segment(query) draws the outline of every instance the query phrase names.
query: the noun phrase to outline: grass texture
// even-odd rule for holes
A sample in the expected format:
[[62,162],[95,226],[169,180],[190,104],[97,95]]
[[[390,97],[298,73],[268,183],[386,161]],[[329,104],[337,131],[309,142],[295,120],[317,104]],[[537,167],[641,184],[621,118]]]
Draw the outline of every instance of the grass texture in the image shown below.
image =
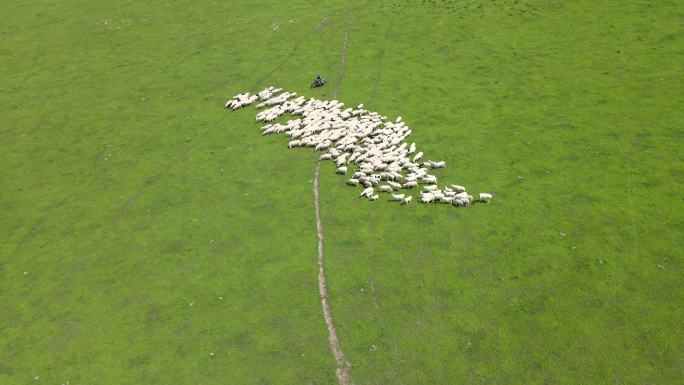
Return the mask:
[[[336,99],[406,120],[425,158],[446,160],[448,168],[436,172],[441,181],[497,194],[493,202],[462,209],[445,206],[362,201],[326,161],[321,170],[321,209],[325,233],[326,270],[336,327],[356,384],[677,384],[684,378],[683,203],[683,9],[673,1],[534,1],[530,0],[330,2],[293,1],[30,1],[0,1],[0,382],[4,384],[334,384],[336,380],[316,285],[316,242],[311,185],[317,152],[287,149],[284,136],[260,137],[254,109],[226,113],[222,105],[233,94],[275,85],[307,96]],[[310,79],[319,72],[330,81],[324,88],[309,90]],[[345,68],[340,67],[345,27],[348,31]]]

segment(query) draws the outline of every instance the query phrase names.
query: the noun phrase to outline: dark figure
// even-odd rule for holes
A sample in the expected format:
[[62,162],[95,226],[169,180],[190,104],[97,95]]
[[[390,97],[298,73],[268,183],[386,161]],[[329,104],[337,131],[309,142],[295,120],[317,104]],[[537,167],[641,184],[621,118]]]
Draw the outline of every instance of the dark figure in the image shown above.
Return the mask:
[[326,80],[319,75],[321,74],[317,74],[311,86],[311,88],[315,88],[320,87],[326,84]]

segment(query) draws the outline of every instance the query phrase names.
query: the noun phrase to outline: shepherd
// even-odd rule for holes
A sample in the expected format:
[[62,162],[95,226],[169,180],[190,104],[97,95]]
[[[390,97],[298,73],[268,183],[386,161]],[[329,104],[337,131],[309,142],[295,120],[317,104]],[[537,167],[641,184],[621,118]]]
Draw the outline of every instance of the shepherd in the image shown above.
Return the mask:
[[319,75],[321,74],[317,74],[311,86],[311,88],[315,88],[320,87],[326,84],[326,80]]

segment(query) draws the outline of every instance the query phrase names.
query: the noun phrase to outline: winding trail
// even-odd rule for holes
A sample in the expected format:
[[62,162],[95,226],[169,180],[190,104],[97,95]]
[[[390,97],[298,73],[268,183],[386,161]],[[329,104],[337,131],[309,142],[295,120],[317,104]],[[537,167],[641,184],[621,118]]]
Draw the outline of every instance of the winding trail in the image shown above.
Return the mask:
[[[329,343],[337,365],[336,374],[340,385],[350,385],[350,372],[351,364],[346,358],[340,346],[331,311],[326,282],[324,264],[324,249],[323,247],[324,235],[320,212],[319,186],[320,164],[320,160],[317,162],[313,180],[313,193],[318,246],[317,250],[318,254],[317,260],[318,264],[318,286],[322,309],[328,332]],[[348,41],[348,26],[345,26],[341,62],[337,84],[332,94],[334,99],[337,95],[344,72],[346,63],[346,53]]]

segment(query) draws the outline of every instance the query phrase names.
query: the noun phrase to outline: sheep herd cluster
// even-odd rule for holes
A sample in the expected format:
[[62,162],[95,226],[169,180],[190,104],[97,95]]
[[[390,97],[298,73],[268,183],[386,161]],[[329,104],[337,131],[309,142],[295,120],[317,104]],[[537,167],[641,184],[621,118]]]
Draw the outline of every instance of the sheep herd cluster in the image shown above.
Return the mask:
[[[235,96],[225,104],[226,108],[236,110],[259,101],[255,108],[264,109],[255,116],[257,121],[268,123],[261,128],[262,134],[286,133],[291,139],[287,147],[310,147],[318,151],[326,151],[320,156],[320,160],[330,160],[336,163],[336,174],[348,174],[348,165],[357,164],[357,169],[347,181],[348,185],[365,187],[360,195],[372,201],[380,199],[376,192],[390,192],[390,200],[409,205],[414,196],[406,193],[395,193],[402,189],[412,189],[422,185],[420,200],[424,203],[442,203],[457,206],[467,206],[476,201],[462,186],[453,184],[439,189],[436,176],[430,174],[430,170],[446,167],[444,161],[421,161],[424,152],[416,152],[416,143],[407,144],[404,140],[411,134],[411,130],[399,117],[392,123],[378,113],[363,109],[363,104],[356,107],[343,109],[345,104],[336,100],[324,101],[313,98],[307,99],[292,92],[283,92],[281,88],[269,87],[255,95],[244,93]],[[285,113],[301,117],[283,123],[270,124]],[[493,196],[488,193],[480,193],[477,201],[488,202]]]

